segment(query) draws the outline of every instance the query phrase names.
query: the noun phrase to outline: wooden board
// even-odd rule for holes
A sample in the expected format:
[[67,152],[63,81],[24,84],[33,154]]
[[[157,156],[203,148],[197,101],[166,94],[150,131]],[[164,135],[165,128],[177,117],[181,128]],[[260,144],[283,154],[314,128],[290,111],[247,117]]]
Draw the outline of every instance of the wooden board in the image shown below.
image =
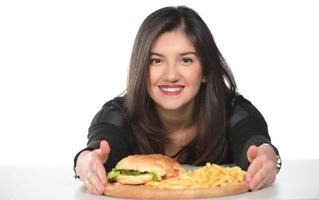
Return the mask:
[[124,185],[117,183],[111,184],[107,184],[104,194],[108,196],[124,198],[137,199],[148,199],[152,198],[161,199],[175,199],[196,198],[217,197],[244,193],[249,191],[248,183],[244,182],[239,184],[233,184],[221,187],[214,188],[192,189],[161,189],[149,186],[141,185],[137,186],[133,185]]

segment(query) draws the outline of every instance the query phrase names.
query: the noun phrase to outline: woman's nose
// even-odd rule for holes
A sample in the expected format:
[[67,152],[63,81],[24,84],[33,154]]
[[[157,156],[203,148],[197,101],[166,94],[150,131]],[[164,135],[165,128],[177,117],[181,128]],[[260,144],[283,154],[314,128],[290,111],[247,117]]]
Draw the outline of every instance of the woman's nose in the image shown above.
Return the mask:
[[165,80],[169,82],[175,82],[179,80],[180,76],[180,74],[178,70],[178,66],[175,64],[171,64],[167,65],[165,72]]

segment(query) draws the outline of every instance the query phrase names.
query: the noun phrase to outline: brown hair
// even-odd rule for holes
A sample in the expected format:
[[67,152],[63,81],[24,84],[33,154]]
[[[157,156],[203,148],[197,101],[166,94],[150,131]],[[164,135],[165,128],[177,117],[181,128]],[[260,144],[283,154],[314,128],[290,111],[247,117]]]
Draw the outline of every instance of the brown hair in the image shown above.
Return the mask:
[[199,56],[203,70],[203,75],[207,78],[207,82],[202,84],[200,89],[195,98],[194,115],[194,122],[197,128],[197,133],[195,138],[185,147],[182,150],[177,158],[180,162],[192,164],[200,164],[207,161],[217,163],[221,163],[225,158],[228,147],[225,134],[226,128],[226,105],[228,101],[236,92],[236,85],[232,73],[217,47],[210,30],[198,14],[193,10],[183,6],[177,7],[166,7],[158,10],[149,15],[143,22],[137,34],[134,45],[131,57],[127,87],[126,104],[129,120],[136,143],[137,151],[144,154],[153,153],[164,153],[164,143],[171,141],[163,134],[165,131],[158,117],[154,107],[154,103],[147,92],[147,86],[149,73],[150,53],[154,41],[162,34],[169,31],[178,30],[183,31],[189,38],[192,42]]

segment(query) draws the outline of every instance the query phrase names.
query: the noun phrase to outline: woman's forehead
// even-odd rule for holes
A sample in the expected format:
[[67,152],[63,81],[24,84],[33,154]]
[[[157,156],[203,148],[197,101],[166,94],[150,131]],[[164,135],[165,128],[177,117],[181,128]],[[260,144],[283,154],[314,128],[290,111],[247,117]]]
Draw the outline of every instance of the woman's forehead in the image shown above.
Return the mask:
[[151,51],[151,52],[160,54],[169,53],[176,53],[191,52],[195,52],[196,54],[196,50],[192,42],[188,36],[182,31],[169,31],[171,32],[166,32],[162,34],[157,38],[152,46]]

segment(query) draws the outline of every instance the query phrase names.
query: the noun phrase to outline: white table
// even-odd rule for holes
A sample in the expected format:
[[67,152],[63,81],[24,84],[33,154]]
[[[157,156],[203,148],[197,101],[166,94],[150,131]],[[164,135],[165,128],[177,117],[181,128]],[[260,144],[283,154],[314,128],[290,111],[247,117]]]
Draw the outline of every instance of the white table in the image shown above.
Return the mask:
[[[89,193],[80,181],[74,179],[73,176],[72,166],[0,166],[0,200],[14,200],[19,199],[23,200],[27,199],[38,200],[64,200],[62,199],[71,200],[96,200],[117,199],[104,196],[98,196]],[[270,187],[264,188],[258,191],[246,193],[239,195],[220,198],[214,198],[217,200],[228,200],[232,199],[249,200],[260,200],[265,199],[269,200],[298,199],[319,199],[319,160],[291,160],[283,162],[283,166],[281,171],[277,177],[276,183]]]

